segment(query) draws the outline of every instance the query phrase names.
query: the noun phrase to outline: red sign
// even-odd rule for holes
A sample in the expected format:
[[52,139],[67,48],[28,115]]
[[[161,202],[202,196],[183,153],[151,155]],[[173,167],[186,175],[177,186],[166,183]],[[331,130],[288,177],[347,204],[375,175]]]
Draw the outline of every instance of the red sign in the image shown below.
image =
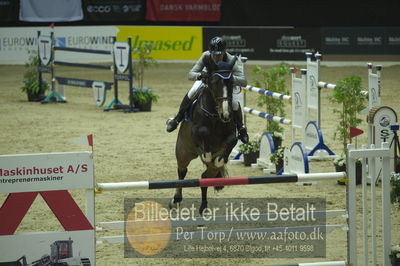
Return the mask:
[[221,6],[221,0],[193,0],[189,1],[185,0],[146,0],[147,7],[146,16],[146,20],[155,21],[219,21],[221,16],[220,8]]
[[360,129],[358,129],[354,127],[350,127],[350,136],[351,138],[355,137],[364,133],[364,131]]

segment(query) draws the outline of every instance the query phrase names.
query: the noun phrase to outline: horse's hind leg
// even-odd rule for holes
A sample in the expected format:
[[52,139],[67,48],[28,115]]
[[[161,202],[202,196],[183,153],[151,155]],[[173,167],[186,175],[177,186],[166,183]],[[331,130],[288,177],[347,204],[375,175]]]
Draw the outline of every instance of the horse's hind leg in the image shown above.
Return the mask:
[[[187,168],[189,164],[196,156],[188,153],[182,153],[182,149],[177,149],[177,165],[178,179],[182,181],[185,177],[187,173]],[[178,203],[179,203],[183,200],[182,193],[182,188],[176,188],[176,191],[174,197],[171,201],[169,205],[170,208],[176,208]]]

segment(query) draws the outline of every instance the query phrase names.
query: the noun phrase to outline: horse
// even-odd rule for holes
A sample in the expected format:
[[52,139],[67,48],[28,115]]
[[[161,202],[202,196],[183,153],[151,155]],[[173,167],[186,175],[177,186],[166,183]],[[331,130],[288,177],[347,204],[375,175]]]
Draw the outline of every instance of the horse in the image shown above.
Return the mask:
[[[178,133],[175,150],[178,176],[179,180],[183,180],[186,176],[188,167],[191,161],[199,156],[207,169],[202,173],[201,178],[222,178],[226,176],[226,169],[225,165],[228,161],[229,156],[238,141],[236,134],[236,128],[233,117],[232,108],[233,80],[232,69],[238,57],[233,57],[230,62],[220,62],[217,64],[211,60],[205,63],[208,75],[207,80],[203,82],[206,84],[197,99],[196,105],[192,108],[191,119],[182,122]],[[170,208],[176,208],[178,203],[182,202],[182,188],[176,188],[175,194],[169,205]],[[204,211],[207,207],[207,187],[201,187],[201,193],[202,197],[199,212],[202,216]],[[217,190],[223,189],[223,186],[214,188]]]

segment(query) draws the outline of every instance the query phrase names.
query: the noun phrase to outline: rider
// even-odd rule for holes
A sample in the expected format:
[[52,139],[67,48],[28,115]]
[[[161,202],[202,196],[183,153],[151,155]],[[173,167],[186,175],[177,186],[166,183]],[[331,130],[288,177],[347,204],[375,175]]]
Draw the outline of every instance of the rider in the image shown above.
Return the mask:
[[[210,40],[209,46],[209,50],[204,52],[200,58],[193,67],[188,75],[189,80],[193,80],[196,81],[190,90],[186,94],[181,103],[178,113],[174,118],[170,118],[167,122],[167,132],[171,132],[177,128],[178,124],[182,121],[185,112],[197,97],[201,87],[206,85],[202,83],[202,78],[207,77],[204,61],[211,58],[213,62],[217,63],[221,61],[228,62],[234,57],[226,51],[226,41],[220,37],[215,37]],[[238,137],[243,143],[247,143],[249,139],[246,128],[243,124],[242,113],[240,105],[237,96],[238,92],[233,92],[232,102],[233,114],[235,123],[238,130]],[[247,86],[247,81],[241,68],[240,68],[235,64],[233,68],[233,85],[243,87]]]

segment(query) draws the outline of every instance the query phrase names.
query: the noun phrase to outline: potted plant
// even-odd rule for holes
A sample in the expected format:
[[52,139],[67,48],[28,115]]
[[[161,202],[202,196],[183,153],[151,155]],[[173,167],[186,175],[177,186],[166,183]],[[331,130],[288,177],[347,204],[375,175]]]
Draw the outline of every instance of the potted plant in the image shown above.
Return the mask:
[[[331,103],[342,105],[340,109],[335,108],[334,113],[339,115],[339,123],[336,128],[334,135],[334,138],[340,140],[343,148],[341,158],[334,161],[335,167],[338,163],[345,164],[345,158],[343,154],[345,154],[347,148],[347,144],[352,142],[350,135],[350,127],[356,127],[362,123],[362,119],[359,117],[359,113],[366,108],[365,104],[367,99],[366,95],[363,93],[362,80],[360,76],[349,76],[338,81],[332,95],[329,99]],[[356,183],[361,184],[361,161],[356,162],[357,176]],[[338,180],[339,185],[347,183],[347,178]]]
[[24,64],[26,70],[23,76],[23,86],[21,86],[21,90],[26,93],[29,101],[33,101],[37,102],[42,100],[46,97],[44,92],[49,89],[49,85],[44,79],[41,88],[39,85],[38,74],[39,76],[38,67],[39,63],[38,58],[37,51],[29,51],[28,62]]
[[338,104],[342,105],[340,109],[334,109],[334,113],[339,115],[339,123],[336,128],[334,136],[335,139],[339,139],[342,143],[343,147],[343,153],[345,153],[348,143],[352,143],[350,135],[350,127],[356,127],[362,123],[362,119],[359,118],[359,114],[362,110],[366,108],[365,104],[368,97],[363,93],[362,80],[359,76],[350,76],[342,79],[338,81],[336,88],[334,90],[332,95],[329,99],[331,103]]
[[[253,73],[261,76],[260,80],[257,79],[253,81],[255,86],[268,90],[279,93],[288,95],[289,93],[286,87],[286,83],[287,77],[290,73],[290,69],[288,64],[282,63],[280,65],[271,67],[270,69],[262,69],[261,67],[257,66],[253,69]],[[276,116],[285,117],[286,114],[285,109],[285,103],[281,100],[271,97],[263,95],[258,95],[257,102],[257,106],[263,108],[266,113],[272,115]],[[271,133],[273,138],[274,144],[276,148],[280,147],[282,143],[282,139],[284,128],[278,123],[270,119],[266,119],[266,131]]]
[[140,111],[151,111],[152,102],[157,102],[159,97],[151,89],[143,87],[144,81],[144,73],[146,68],[157,65],[157,61],[150,56],[153,46],[151,43],[145,43],[141,46],[133,48],[133,54],[137,56],[137,60],[133,64],[135,81],[138,86],[137,88],[132,88],[133,92],[132,94],[134,106],[139,108]]
[[244,165],[247,166],[251,166],[252,163],[256,163],[258,156],[259,158],[259,153],[260,139],[261,138],[257,137],[255,139],[250,141],[247,143],[243,143],[239,145],[239,152],[243,154]]
[[285,146],[280,146],[270,157],[270,159],[271,163],[275,164],[276,170],[276,172],[280,171],[284,166],[284,156]]
[[336,172],[341,172],[346,171],[346,157],[343,153],[339,156],[335,157],[333,162],[335,167]]
[[400,245],[395,245],[397,246],[392,247],[391,252],[389,256],[391,261],[391,265],[394,266],[400,266]]
[[400,173],[394,173],[394,171],[391,175],[390,181],[391,187],[391,191],[390,195],[391,201],[394,205],[395,203],[400,210]]
[[132,94],[133,100],[135,107],[139,108],[140,111],[151,111],[152,103],[156,103],[157,102],[159,97],[155,92],[148,88],[133,88]]

